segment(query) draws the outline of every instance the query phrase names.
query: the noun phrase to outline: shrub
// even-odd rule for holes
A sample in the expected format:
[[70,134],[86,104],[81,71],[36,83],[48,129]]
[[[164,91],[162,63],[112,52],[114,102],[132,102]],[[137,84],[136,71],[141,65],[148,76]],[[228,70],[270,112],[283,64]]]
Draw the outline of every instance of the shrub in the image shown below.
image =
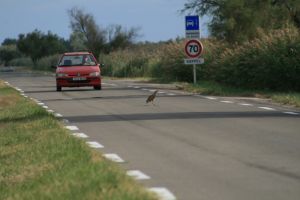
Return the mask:
[[44,57],[43,57],[36,62],[34,66],[34,69],[39,70],[45,71],[49,71],[51,70],[51,66],[56,65],[57,65],[58,61],[58,60],[60,57],[60,55],[58,54],[53,55]]

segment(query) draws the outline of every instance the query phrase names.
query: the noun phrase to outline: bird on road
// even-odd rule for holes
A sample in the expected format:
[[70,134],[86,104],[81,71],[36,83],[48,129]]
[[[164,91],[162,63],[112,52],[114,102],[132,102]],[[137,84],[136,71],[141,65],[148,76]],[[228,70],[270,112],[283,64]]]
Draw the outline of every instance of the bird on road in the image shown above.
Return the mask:
[[153,94],[152,94],[147,98],[146,103],[152,102],[153,106],[155,104],[153,103],[155,98],[158,91],[159,90],[155,90]]

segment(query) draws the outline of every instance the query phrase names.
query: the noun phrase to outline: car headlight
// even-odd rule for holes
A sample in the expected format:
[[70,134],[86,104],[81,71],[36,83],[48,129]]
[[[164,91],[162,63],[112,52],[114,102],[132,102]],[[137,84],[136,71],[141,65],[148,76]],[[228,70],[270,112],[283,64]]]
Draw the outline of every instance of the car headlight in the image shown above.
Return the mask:
[[68,76],[68,74],[62,73],[57,73],[56,76],[59,77],[64,77]]
[[93,72],[88,75],[94,77],[99,77],[100,76],[100,72]]

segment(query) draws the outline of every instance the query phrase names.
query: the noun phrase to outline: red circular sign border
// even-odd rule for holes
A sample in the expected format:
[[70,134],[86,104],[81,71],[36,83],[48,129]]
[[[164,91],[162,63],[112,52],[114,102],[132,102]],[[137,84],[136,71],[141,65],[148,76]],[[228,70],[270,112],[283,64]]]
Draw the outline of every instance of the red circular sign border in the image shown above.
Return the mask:
[[[188,57],[193,58],[199,57],[202,53],[203,51],[203,47],[202,43],[198,40],[193,39],[188,41],[187,40],[185,47],[185,52]],[[188,44],[192,43],[193,42],[194,42],[198,44],[201,49],[200,50],[198,54],[194,55],[190,55],[187,50]]]

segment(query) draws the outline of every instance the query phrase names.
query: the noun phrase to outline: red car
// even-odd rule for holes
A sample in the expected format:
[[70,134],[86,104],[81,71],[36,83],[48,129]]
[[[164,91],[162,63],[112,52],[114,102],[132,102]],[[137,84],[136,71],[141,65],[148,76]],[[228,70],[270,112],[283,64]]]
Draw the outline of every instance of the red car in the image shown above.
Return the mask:
[[60,59],[58,64],[56,68],[56,90],[61,91],[63,87],[75,87],[90,86],[94,87],[97,91],[102,89],[101,82],[101,74],[100,65],[95,58],[92,53],[88,52],[71,52],[69,53],[64,53]]

